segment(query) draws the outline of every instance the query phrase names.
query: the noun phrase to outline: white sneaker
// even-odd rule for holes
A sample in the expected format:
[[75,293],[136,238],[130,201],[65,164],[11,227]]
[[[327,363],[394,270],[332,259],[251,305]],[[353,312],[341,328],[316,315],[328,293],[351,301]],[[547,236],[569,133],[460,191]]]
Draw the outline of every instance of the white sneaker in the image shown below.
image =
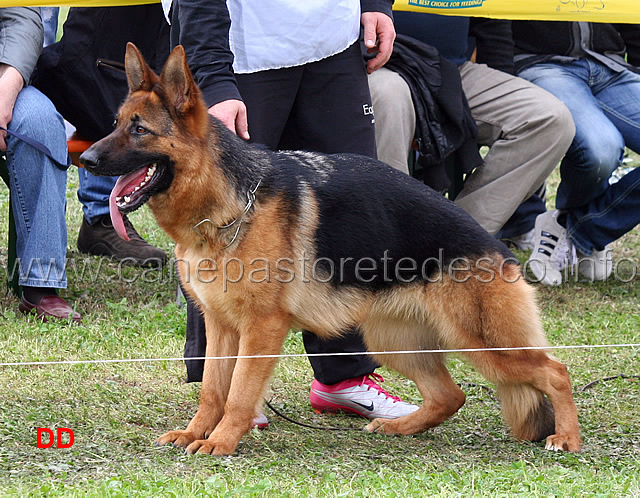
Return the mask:
[[532,229],[524,233],[504,239],[503,240],[507,245],[511,245],[520,250],[530,251],[534,249],[535,245],[535,229]]
[[334,385],[325,385],[314,379],[312,383],[310,394],[310,402],[315,411],[319,413],[326,412],[344,412],[356,414],[370,419],[377,418],[395,419],[416,411],[419,407],[403,401],[398,397],[390,395],[377,383],[384,381],[379,374],[373,373],[362,377],[346,380]]
[[534,229],[534,248],[527,262],[526,266],[535,278],[529,280],[551,286],[560,285],[562,281],[562,270],[568,266],[572,266],[575,260],[575,249],[567,235],[567,230],[558,223],[557,218],[560,212],[556,210],[546,212],[537,216]]
[[604,281],[608,279],[612,272],[612,249],[607,245],[603,251],[593,251],[591,255],[585,255],[578,251],[578,261],[577,265],[579,273],[585,277],[589,281]]

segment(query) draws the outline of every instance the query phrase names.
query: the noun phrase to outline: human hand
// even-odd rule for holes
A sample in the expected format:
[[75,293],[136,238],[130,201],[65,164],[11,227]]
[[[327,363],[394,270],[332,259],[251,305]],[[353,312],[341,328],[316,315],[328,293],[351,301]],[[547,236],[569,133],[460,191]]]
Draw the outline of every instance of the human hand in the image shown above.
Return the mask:
[[379,12],[366,12],[361,14],[361,23],[364,29],[364,42],[370,54],[377,51],[377,55],[367,63],[367,70],[369,74],[384,66],[389,59],[391,55],[396,34],[392,19],[386,14]]
[[[12,114],[17,96],[22,89],[24,84],[24,80],[18,71],[11,66],[4,64],[0,64],[0,127],[7,128],[12,118]],[[0,151],[6,151],[6,141],[5,143],[6,132],[0,130]]]
[[208,113],[220,120],[223,124],[233,132],[245,140],[250,140],[248,129],[247,112],[245,104],[241,100],[233,99],[223,101],[208,108]]

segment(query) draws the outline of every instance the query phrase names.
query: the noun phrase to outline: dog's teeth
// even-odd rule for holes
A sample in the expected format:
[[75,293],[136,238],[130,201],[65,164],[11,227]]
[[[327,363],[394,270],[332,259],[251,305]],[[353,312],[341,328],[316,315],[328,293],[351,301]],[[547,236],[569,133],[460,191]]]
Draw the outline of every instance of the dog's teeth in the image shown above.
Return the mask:
[[125,204],[128,204],[129,203],[131,199],[130,196],[124,196],[124,200]]

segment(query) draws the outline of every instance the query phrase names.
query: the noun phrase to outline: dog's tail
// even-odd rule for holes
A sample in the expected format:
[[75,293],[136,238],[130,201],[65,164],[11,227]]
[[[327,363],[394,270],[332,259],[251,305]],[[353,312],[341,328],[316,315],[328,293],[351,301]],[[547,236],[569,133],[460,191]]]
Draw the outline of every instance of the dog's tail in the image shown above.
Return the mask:
[[494,379],[498,387],[498,393],[502,406],[502,414],[514,437],[522,440],[539,441],[555,433],[555,417],[552,404],[544,394],[532,384],[543,385],[549,373],[550,358],[544,350],[535,348],[548,346],[539,316],[533,289],[521,279],[516,280],[520,270],[516,266],[506,265],[505,270],[506,281],[496,282],[500,298],[491,300],[486,303],[490,313],[485,315],[485,327],[499,332],[492,344],[513,347],[525,346],[533,348],[508,351],[494,359],[494,364],[500,364],[499,371]]
[[538,390],[526,384],[498,384],[498,394],[501,401],[503,418],[512,431],[514,437],[521,440],[540,441],[555,432],[555,418],[553,409],[548,399]]
[[[555,416],[551,403],[537,387],[544,386],[552,376],[554,362],[543,348],[548,346],[540,319],[533,289],[520,278],[520,269],[514,265],[504,265],[504,279],[497,279],[470,295],[481,296],[479,305],[480,313],[479,326],[473,334],[477,344],[490,348],[515,348],[508,350],[471,355],[472,361],[486,377],[497,384],[502,407],[503,418],[517,439],[539,441],[555,433]],[[466,330],[473,330],[473,325],[468,325]]]

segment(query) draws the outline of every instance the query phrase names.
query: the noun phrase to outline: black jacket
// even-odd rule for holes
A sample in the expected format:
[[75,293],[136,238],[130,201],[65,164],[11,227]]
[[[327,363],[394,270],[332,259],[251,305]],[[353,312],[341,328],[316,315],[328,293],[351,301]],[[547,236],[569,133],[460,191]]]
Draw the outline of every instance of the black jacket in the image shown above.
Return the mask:
[[410,88],[416,114],[416,137],[421,166],[425,167],[424,182],[439,191],[448,189],[449,179],[446,173],[446,160],[455,156],[455,160],[462,173],[468,173],[482,162],[475,139],[477,132],[476,125],[463,92],[459,70],[455,64],[443,58],[434,47],[425,44],[408,36],[398,35],[395,42],[392,56],[385,67],[398,73],[407,83]]
[[44,48],[34,75],[34,85],[50,98],[63,117],[75,126],[80,136],[94,142],[112,132],[114,118],[119,106],[129,92],[124,68],[125,44],[130,41],[136,44],[151,67],[157,72],[161,70],[169,54],[169,26],[165,20],[161,5],[157,4],[108,7],[71,8],[64,26],[64,35],[60,41]]

